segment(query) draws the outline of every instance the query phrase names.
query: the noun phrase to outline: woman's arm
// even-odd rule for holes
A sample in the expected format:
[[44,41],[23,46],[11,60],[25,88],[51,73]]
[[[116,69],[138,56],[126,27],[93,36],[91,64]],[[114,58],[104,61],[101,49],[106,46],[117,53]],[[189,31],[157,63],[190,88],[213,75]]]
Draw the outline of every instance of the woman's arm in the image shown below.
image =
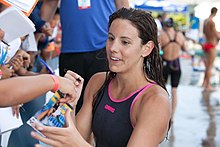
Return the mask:
[[131,118],[135,118],[134,125],[134,129],[131,136],[129,141],[127,147],[132,147],[136,146],[141,147],[158,147],[159,143],[163,141],[167,134],[169,123],[169,122],[171,115],[171,108],[167,93],[160,87],[156,85],[148,89],[146,94],[143,94],[142,98],[136,101],[136,102],[133,107],[132,113],[134,113],[131,115],[135,115],[135,116]]
[[53,89],[55,85],[55,83],[57,83],[59,87],[58,88],[64,93],[72,97],[75,97],[76,93],[75,88],[77,87],[76,86],[72,80],[66,78],[60,77],[57,76],[57,82],[55,82],[51,75],[47,74],[43,74],[41,75],[36,76],[20,77],[16,77],[8,79],[2,80],[0,80],[0,107],[5,107],[14,105],[27,102],[49,91]]
[[106,75],[106,73],[102,72],[104,73],[98,73],[93,76],[92,77],[89,81],[86,87],[85,91],[83,104],[81,109],[77,115],[76,118],[76,125],[78,130],[84,139],[88,141],[89,142],[91,138],[92,128],[92,112],[93,106],[92,106],[94,98],[94,97],[96,93],[100,88],[104,82]]

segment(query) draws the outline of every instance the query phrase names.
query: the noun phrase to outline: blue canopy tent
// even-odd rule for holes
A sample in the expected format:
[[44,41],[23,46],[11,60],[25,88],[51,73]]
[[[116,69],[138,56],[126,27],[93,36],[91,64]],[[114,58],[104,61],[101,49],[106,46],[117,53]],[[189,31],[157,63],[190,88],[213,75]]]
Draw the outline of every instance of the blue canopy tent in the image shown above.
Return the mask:
[[143,1],[143,3],[141,4],[135,4],[134,6],[135,8],[147,10],[151,11],[155,11],[172,12],[177,12],[184,13],[188,12],[188,8],[187,5],[173,4],[172,2],[164,0],[146,0],[148,1]]

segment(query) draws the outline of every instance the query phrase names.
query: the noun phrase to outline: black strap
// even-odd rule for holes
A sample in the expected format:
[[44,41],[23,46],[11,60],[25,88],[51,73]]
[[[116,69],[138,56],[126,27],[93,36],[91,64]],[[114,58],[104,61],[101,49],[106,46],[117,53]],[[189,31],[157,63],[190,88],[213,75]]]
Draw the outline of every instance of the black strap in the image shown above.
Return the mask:
[[181,45],[176,41],[177,33],[176,31],[175,33],[174,40],[173,38],[172,40],[169,34],[165,29],[164,31],[167,35],[169,39],[169,42],[162,46],[161,45],[162,49],[164,48],[171,43],[175,43],[173,42],[177,43],[182,49],[182,45]]

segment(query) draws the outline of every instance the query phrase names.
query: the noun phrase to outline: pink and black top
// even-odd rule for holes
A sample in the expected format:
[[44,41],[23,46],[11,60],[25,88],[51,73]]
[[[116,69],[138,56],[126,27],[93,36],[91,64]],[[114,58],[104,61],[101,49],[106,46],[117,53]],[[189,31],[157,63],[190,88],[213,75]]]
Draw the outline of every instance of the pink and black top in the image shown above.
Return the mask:
[[105,88],[103,96],[101,99],[93,116],[92,129],[96,139],[96,147],[125,147],[127,144],[132,133],[134,126],[131,122],[131,117],[132,109],[134,104],[142,93],[155,84],[148,84],[145,86],[131,93],[129,96],[122,99],[118,100],[117,99],[112,97],[111,92],[110,86],[111,82],[108,84],[108,88]]

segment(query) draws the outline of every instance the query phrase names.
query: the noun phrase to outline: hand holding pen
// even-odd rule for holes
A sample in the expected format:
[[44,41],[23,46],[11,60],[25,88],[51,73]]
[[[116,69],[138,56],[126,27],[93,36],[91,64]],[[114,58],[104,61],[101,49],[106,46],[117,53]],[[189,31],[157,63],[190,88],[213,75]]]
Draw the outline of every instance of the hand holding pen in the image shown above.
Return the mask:
[[[68,102],[73,103],[71,104],[75,106],[76,105],[81,94],[82,89],[84,80],[81,76],[76,73],[72,71],[68,70],[65,75],[64,77],[70,80],[71,80],[75,90],[74,91],[73,90],[71,94],[66,96],[66,98],[68,97],[70,101]],[[60,90],[63,92],[61,89]]]
[[[66,99],[61,99],[60,102],[63,103],[67,102],[67,101],[71,103],[72,101],[74,106],[75,105],[76,105],[79,98],[81,94],[83,84],[84,80],[84,79],[74,72],[73,72],[69,70],[68,70],[65,75],[64,77],[65,77],[64,79],[72,81],[71,82],[71,83],[75,90],[73,91],[69,89],[66,89],[69,87],[64,85],[63,86],[61,85],[60,87],[65,87],[65,89],[60,88],[58,91],[60,93],[61,97],[65,98]],[[50,73],[51,74],[55,75],[55,73],[45,61],[41,58],[40,59],[41,63],[45,66]],[[63,78],[63,77],[59,77],[59,78]],[[59,83],[62,84],[62,83],[63,82]],[[72,92],[69,92],[70,91]]]

